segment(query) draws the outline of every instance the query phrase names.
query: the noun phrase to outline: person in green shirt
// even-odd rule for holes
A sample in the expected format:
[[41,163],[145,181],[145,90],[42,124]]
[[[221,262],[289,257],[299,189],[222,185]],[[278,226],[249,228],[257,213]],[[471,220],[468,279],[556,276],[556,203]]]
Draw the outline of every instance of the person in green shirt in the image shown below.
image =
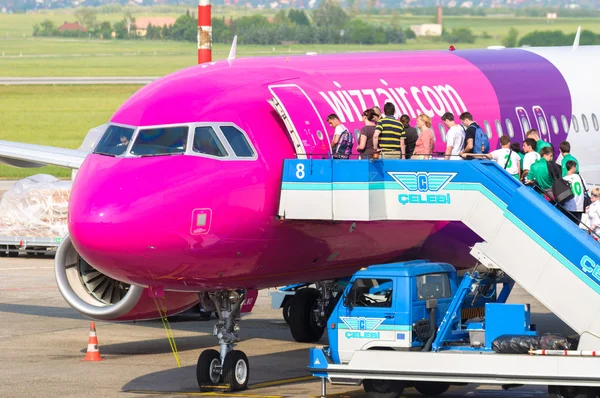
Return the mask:
[[545,147],[540,151],[541,159],[538,160],[532,165],[526,178],[528,183],[536,182],[542,190],[546,190],[551,189],[554,181],[548,170],[548,166],[549,167],[559,166],[553,162],[553,152],[551,147]]
[[520,169],[519,171],[521,176],[523,174],[523,170],[524,156],[525,156],[521,148],[521,144],[518,142],[512,142],[510,145],[510,149],[518,155],[520,159]]
[[578,175],[579,171],[579,166],[578,162],[576,158],[570,154],[570,143],[567,141],[563,141],[560,145],[560,150],[563,158],[562,159],[562,177],[565,177],[568,173],[568,171],[566,165],[568,161],[574,161],[576,164],[576,171],[575,171]]
[[542,140],[541,139],[537,130],[535,129],[531,129],[527,132],[526,136],[527,138],[531,138],[535,140],[536,142],[536,146],[535,150],[541,155],[541,149],[545,147],[549,147],[552,148],[551,144]]

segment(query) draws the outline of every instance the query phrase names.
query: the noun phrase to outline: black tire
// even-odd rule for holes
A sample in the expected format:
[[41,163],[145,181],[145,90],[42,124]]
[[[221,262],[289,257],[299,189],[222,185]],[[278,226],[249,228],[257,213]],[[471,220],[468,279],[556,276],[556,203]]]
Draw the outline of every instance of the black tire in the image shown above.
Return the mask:
[[548,394],[549,398],[598,398],[598,389],[594,388],[586,387],[564,386],[548,386]]
[[199,312],[200,320],[202,321],[206,321],[210,320],[212,316],[212,312],[210,311],[205,311],[202,309],[201,308]]
[[223,380],[225,384],[229,385],[228,391],[238,391],[245,390],[248,384],[250,371],[248,359],[244,352],[235,350],[234,350],[226,355],[223,367]]
[[7,246],[0,246],[0,257],[6,257],[7,255]]
[[397,398],[401,396],[404,390],[404,384],[402,381],[394,380],[377,380],[367,379],[363,381],[363,386],[364,390],[368,393],[369,398]]
[[207,350],[204,350],[199,357],[196,371],[197,381],[201,391],[207,391],[211,390],[211,387],[217,385],[220,380],[220,373],[214,373],[215,366],[220,365],[220,355],[218,351],[211,349]]
[[414,386],[417,391],[423,395],[430,397],[435,397],[440,395],[446,392],[450,387],[450,383],[438,382],[415,382]]
[[289,319],[290,330],[293,337],[297,342],[316,342],[320,340],[324,332],[325,325],[318,326],[313,316],[313,312],[320,294],[315,288],[302,288],[294,296],[290,304]]
[[9,246],[9,249],[14,250],[8,252],[8,257],[18,257],[19,253],[19,251],[18,253],[19,247],[17,246]]
[[292,299],[286,299],[282,309],[283,317],[286,323],[289,325],[290,321],[290,311]]

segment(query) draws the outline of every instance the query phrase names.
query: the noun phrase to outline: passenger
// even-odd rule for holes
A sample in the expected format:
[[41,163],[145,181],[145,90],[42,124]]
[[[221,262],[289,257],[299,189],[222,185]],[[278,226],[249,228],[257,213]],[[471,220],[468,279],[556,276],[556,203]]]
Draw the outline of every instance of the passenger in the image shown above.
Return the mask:
[[520,159],[517,153],[514,152],[510,147],[510,136],[503,135],[500,139],[501,148],[485,155],[489,158],[493,160],[497,163],[503,168],[510,174],[518,180],[519,180],[520,176]]
[[563,179],[570,182],[572,192],[575,197],[564,203],[563,207],[567,211],[571,213],[572,217],[568,217],[578,225],[579,225],[584,211],[584,198],[587,188],[584,179],[576,172],[577,164],[574,160],[567,160],[566,165],[568,173]]
[[336,159],[349,159],[352,149],[354,137],[348,130],[341,122],[336,114],[330,114],[327,119],[328,124],[335,129],[334,137],[331,143],[333,158]]
[[363,112],[362,117],[365,126],[362,127],[360,131],[360,136],[358,144],[357,149],[360,155],[360,159],[372,159],[374,151],[373,146],[373,138],[375,131],[375,119],[376,115],[373,109],[368,109]]
[[410,126],[410,117],[405,114],[400,117],[400,121],[403,125],[406,134],[405,138],[406,148],[406,159],[411,159],[412,155],[413,155],[418,137],[419,136],[417,131],[415,127]]
[[395,159],[405,158],[405,134],[403,126],[401,122],[394,118],[395,108],[393,104],[388,102],[384,106],[385,117],[381,118],[377,123],[374,136],[374,150],[381,153],[384,158]]
[[425,114],[420,114],[417,119],[417,126],[421,132],[419,136],[415,145],[415,149],[413,153],[412,159],[430,159],[434,149],[434,136],[431,127],[432,124],[429,116]]
[[535,151],[536,141],[532,138],[527,138],[523,144],[523,149],[525,153],[523,163],[523,172],[521,178],[521,180],[525,183],[527,175],[532,165],[536,162],[541,158],[539,154]]
[[[593,188],[590,192],[591,201],[592,201],[591,205],[586,209],[589,219],[589,224],[591,231],[595,233],[596,235],[600,235],[600,188]],[[597,240],[599,238],[593,237]]]
[[576,173],[579,173],[579,166],[578,162],[576,158],[570,154],[570,143],[567,141],[563,141],[560,145],[560,150],[563,158],[562,159],[562,176],[564,177],[568,174],[568,170],[566,166],[567,162],[570,161],[574,161],[576,164]]
[[372,109],[374,111],[375,115],[375,122],[379,121],[381,118],[382,111],[381,110],[378,106],[374,106]]
[[523,173],[524,154],[521,148],[521,146],[519,142],[512,142],[510,146],[511,150],[512,150],[516,153],[517,153],[520,159],[520,174],[522,177]]
[[[548,197],[553,197],[552,192],[552,188],[554,180],[549,171],[549,167],[553,167],[560,168],[553,160],[553,152],[551,147],[543,147],[541,153],[541,159],[532,164],[526,177],[528,183],[536,182],[539,187],[545,192]],[[560,170],[556,170],[556,175],[560,175]]]
[[459,125],[454,122],[454,116],[451,112],[447,112],[441,118],[443,122],[449,129],[446,136],[447,147],[445,153],[445,160],[461,160],[460,154],[463,150],[465,138],[465,132],[463,128]]
[[466,128],[465,133],[465,140],[464,149],[462,153],[474,153],[475,136],[477,128],[479,127],[477,123],[473,121],[472,115],[468,112],[465,112],[460,115],[460,119],[462,123],[462,125]]
[[541,149],[545,147],[553,147],[549,143],[542,140],[541,139],[537,130],[535,129],[531,129],[527,132],[526,136],[527,138],[531,138],[535,140],[536,142],[535,151],[540,154],[541,154]]

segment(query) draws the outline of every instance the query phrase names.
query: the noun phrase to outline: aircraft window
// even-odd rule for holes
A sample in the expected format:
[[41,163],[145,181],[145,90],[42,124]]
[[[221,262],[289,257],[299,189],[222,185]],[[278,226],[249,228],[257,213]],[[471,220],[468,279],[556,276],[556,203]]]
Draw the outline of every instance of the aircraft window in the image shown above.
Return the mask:
[[416,280],[417,286],[417,293],[420,300],[436,299],[447,298],[451,297],[451,292],[448,274],[444,273],[439,273],[437,274],[429,274],[417,276]]
[[139,131],[131,150],[131,154],[141,156],[169,155],[174,154],[180,154],[184,153],[187,145],[188,131],[188,126],[180,126],[176,127],[171,127],[144,129]]
[[134,128],[129,128],[112,125],[110,125],[100,140],[94,151],[95,154],[115,155],[115,156],[124,154],[128,147],[131,139],[134,132]]
[[446,133],[444,124],[440,123],[438,127],[439,127],[442,141],[445,142],[446,142]]
[[214,130],[211,126],[203,126],[195,128],[193,147],[193,152],[220,157],[226,157],[228,155],[222,144],[218,138]]
[[586,132],[590,131],[589,130],[589,125],[587,117],[583,114],[582,113],[581,121],[582,119],[582,124],[585,131]]
[[510,120],[510,119],[507,118],[505,121],[508,134],[512,139],[514,136],[514,131],[512,123]]
[[241,131],[236,128],[232,126],[220,126],[221,131],[222,131],[233,150],[236,156],[241,157],[254,157],[254,152],[250,146],[245,136]]
[[490,123],[486,120],[484,120],[484,125],[486,133],[488,137],[488,139],[491,139],[492,137],[492,132]]
[[542,135],[547,135],[548,131],[548,127],[545,120],[542,116],[539,116],[538,119],[538,123]]
[[381,279],[361,278],[354,281],[348,294],[354,307],[391,307],[392,303],[393,281],[390,279]]
[[503,130],[501,122],[499,120],[495,120],[495,125],[498,136],[501,137],[503,134]]
[[555,134],[557,134],[559,133],[559,129],[558,122],[555,116],[553,115],[552,114],[551,119],[552,128]]
[[572,122],[574,130],[576,133],[579,132],[579,125],[577,119],[575,115],[572,115]]
[[596,113],[592,113],[592,122],[595,130],[598,131],[600,128],[599,124],[598,119],[595,114]]
[[521,123],[524,131],[526,132],[530,130],[530,127],[529,122],[525,117],[521,118]]
[[562,115],[561,118],[563,129],[565,133],[568,133],[569,131],[569,126],[567,118],[565,115]]

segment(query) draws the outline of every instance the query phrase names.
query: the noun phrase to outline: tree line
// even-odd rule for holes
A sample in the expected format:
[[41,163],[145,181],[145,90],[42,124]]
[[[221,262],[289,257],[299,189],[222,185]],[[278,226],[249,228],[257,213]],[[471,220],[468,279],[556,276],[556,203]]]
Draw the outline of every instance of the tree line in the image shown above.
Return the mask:
[[[530,32],[519,39],[519,34],[517,30],[512,27],[502,41],[502,44],[506,47],[529,46],[533,47],[556,46],[571,46],[574,42],[576,34],[575,32],[566,34],[558,30],[538,31]],[[580,37],[580,45],[600,45],[600,35],[588,30],[582,30]]]

